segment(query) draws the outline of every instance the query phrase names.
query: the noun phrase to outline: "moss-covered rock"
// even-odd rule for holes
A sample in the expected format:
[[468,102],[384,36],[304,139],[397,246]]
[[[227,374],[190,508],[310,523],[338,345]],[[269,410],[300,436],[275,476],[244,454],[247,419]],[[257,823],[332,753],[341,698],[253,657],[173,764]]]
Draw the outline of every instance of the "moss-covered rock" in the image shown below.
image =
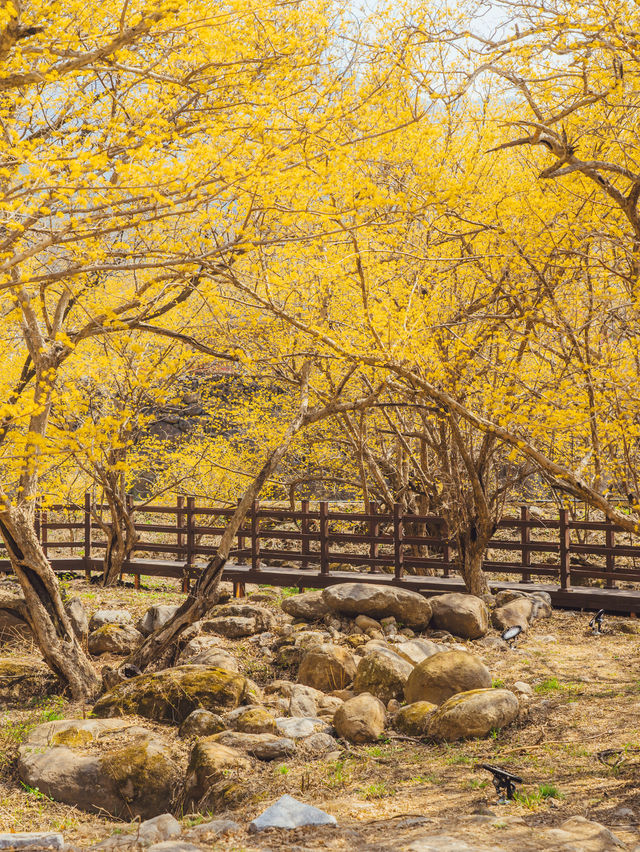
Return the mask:
[[429,735],[437,739],[449,741],[472,737],[485,737],[493,730],[498,730],[510,723],[518,716],[519,702],[515,695],[508,689],[474,689],[459,693],[446,700],[431,718],[429,726]]
[[127,655],[143,640],[142,634],[131,624],[106,623],[89,634],[88,639],[88,649],[91,655],[97,656],[107,652],[116,655]]
[[126,719],[88,719],[84,720],[62,720],[43,724],[33,729],[19,750],[18,773],[23,782],[56,800],[89,811],[109,814],[114,817],[130,819],[134,816],[149,818],[171,809],[181,778],[181,770],[169,744],[152,731]]
[[191,753],[185,781],[185,803],[187,807],[216,810],[231,806],[242,798],[248,792],[245,780],[251,772],[251,763],[240,751],[220,743],[209,737],[197,741]]
[[275,718],[263,707],[256,706],[249,709],[242,713],[235,721],[235,726],[238,731],[249,733],[268,733],[275,734],[277,729]]
[[415,667],[409,676],[405,688],[405,697],[407,702],[428,701],[439,705],[455,694],[469,690],[490,687],[492,682],[489,670],[479,658],[464,651],[451,651],[438,653],[426,659]]
[[411,736],[421,737],[427,734],[430,721],[433,714],[437,709],[437,705],[431,703],[427,701],[418,701],[401,708],[393,719],[393,727],[401,733]]
[[351,683],[356,673],[356,665],[352,655],[345,648],[327,643],[308,650],[302,660],[298,674],[298,682],[310,686],[323,692],[330,692],[337,689],[343,689]]
[[396,654],[380,651],[373,651],[359,662],[354,682],[353,689],[356,694],[367,692],[377,697],[386,704],[392,699],[402,698],[406,682],[413,669],[413,665]]
[[168,754],[166,745],[151,736],[109,752],[100,758],[100,768],[105,777],[111,780],[117,795],[123,802],[128,812],[146,818],[168,811],[168,805],[174,800],[180,781],[179,767]]
[[134,715],[138,715],[154,720],[180,724],[194,710],[200,707],[211,710],[232,709],[239,705],[246,688],[246,678],[220,668],[194,665],[184,665],[150,674],[144,674],[121,683],[99,699],[93,709],[93,715],[100,718]]

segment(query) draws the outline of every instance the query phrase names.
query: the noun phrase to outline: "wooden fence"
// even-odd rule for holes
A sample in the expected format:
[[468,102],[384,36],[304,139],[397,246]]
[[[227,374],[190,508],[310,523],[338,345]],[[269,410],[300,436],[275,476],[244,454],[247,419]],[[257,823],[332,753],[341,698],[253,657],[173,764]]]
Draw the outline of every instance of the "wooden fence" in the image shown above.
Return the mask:
[[[429,592],[460,587],[455,541],[449,536],[444,520],[438,517],[409,514],[396,504],[392,513],[335,510],[329,503],[302,501],[299,511],[254,504],[238,534],[226,575],[238,583],[244,578],[252,582],[317,588],[347,579],[396,583]],[[607,521],[570,521],[568,510],[560,510],[557,519],[537,519],[523,506],[519,517],[503,518],[490,542],[483,567],[494,587],[536,583],[553,591],[568,592],[578,586],[583,590],[600,585],[599,594],[622,592],[617,583],[640,584],[640,546],[619,540],[629,534]],[[178,497],[175,504],[141,506],[136,528],[141,538],[123,573],[132,574],[138,587],[141,575],[182,578],[185,591],[200,569],[199,564],[214,554],[217,542],[233,509],[198,506],[194,497]],[[37,513],[37,530],[43,547],[56,571],[83,570],[89,575],[100,566],[105,544],[100,529],[93,524],[89,494],[83,506],[61,505]],[[628,599],[640,604],[640,592],[625,589]],[[6,558],[0,566],[7,568]]]

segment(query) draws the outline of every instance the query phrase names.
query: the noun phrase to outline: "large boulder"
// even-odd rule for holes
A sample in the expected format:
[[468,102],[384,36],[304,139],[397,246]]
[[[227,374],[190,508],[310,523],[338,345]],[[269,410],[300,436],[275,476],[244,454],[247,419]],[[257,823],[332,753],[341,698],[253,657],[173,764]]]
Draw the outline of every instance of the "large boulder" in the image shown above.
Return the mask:
[[196,741],[191,753],[185,781],[185,797],[187,806],[213,808],[222,808],[233,804],[247,791],[244,783],[251,771],[251,762],[238,750],[222,744],[210,737]]
[[112,690],[101,697],[93,708],[93,715],[100,718],[133,715],[138,715],[157,721],[167,721],[178,725],[194,710],[201,707],[209,710],[231,709],[239,705],[247,687],[247,680],[238,674],[214,667],[184,665],[150,674],[144,674],[120,683]]
[[275,617],[268,609],[256,605],[242,604],[227,604],[213,608],[210,617],[202,622],[202,631],[214,633],[230,638],[240,638],[272,630],[276,625]]
[[514,626],[520,626],[523,632],[527,630],[533,613],[533,600],[528,597],[519,597],[495,609],[492,613],[491,619],[494,627],[501,631]]
[[145,636],[146,636],[164,626],[173,616],[179,608],[179,605],[161,604],[153,604],[145,613],[136,625],[138,630]]
[[429,725],[429,735],[437,739],[452,741],[465,738],[485,737],[493,730],[499,730],[515,720],[519,711],[519,701],[509,689],[476,689],[459,693],[446,700],[433,715]]
[[431,627],[441,630],[445,630],[457,636],[467,639],[477,639],[483,637],[487,632],[489,625],[489,617],[487,605],[478,597],[471,595],[459,593],[449,593],[432,597],[430,601],[432,609]]
[[127,655],[140,644],[143,638],[142,634],[131,624],[107,623],[88,634],[88,649],[90,654],[97,656],[107,652],[116,655]]
[[298,676],[298,681],[323,692],[329,692],[344,688],[353,681],[356,673],[356,664],[352,655],[345,648],[327,643],[310,649],[305,654],[300,665]]
[[359,662],[352,690],[357,694],[367,692],[377,697],[386,704],[393,698],[402,699],[406,682],[413,669],[413,665],[398,655],[385,653],[380,651],[373,651]]
[[0,659],[0,707],[9,704],[23,704],[30,699],[47,693],[53,690],[57,682],[55,677],[48,668],[43,665],[30,660],[23,662],[4,659]]
[[384,730],[386,714],[384,705],[379,699],[368,693],[363,693],[348,700],[336,711],[333,722],[335,728],[339,736],[353,743],[375,742]]
[[146,818],[165,812],[172,806],[182,773],[170,745],[156,733],[130,720],[120,719],[55,720],[38,726],[32,730],[19,750],[18,773],[23,783],[60,802],[86,810],[129,820],[135,816]]
[[433,655],[416,666],[409,676],[405,688],[405,698],[407,702],[426,701],[439,705],[453,695],[470,690],[491,687],[492,679],[489,670],[479,658],[464,651],[450,651]]
[[429,601],[419,593],[395,586],[355,582],[338,584],[326,588],[322,593],[324,601],[333,612],[350,616],[367,615],[377,619],[393,615],[399,622],[413,628],[424,629],[428,626],[431,616],[431,607]]
[[313,591],[287,597],[282,600],[281,605],[282,610],[294,618],[311,622],[319,620],[330,611],[328,606],[324,600],[322,591]]

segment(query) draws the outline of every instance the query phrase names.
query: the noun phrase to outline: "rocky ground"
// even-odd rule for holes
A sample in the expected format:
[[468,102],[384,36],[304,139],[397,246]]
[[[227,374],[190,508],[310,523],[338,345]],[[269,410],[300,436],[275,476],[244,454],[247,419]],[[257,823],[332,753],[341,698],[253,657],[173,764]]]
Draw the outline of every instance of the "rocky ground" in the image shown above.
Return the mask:
[[[637,779],[640,762],[640,667],[636,619],[605,618],[603,635],[595,636],[587,625],[591,614],[553,611],[543,598],[485,600],[446,595],[428,602],[411,593],[340,587],[301,596],[255,586],[244,600],[223,602],[184,637],[176,659],[163,671],[122,680],[116,673],[124,655],[182,599],[177,589],[165,583],[138,592],[123,587],[107,590],[71,579],[65,587],[78,629],[111,687],[93,706],[70,703],[47,672],[29,636],[6,624],[0,644],[0,848],[26,848],[17,832],[46,832],[53,847],[166,850],[300,850],[331,849],[437,851],[640,849],[640,796]],[[515,801],[500,802],[483,763],[498,765],[522,777]],[[331,823],[262,830],[258,817],[285,796],[279,807],[288,821]],[[500,631],[513,623],[524,629],[513,649],[500,640]],[[6,579],[1,592],[16,592],[15,584]]]

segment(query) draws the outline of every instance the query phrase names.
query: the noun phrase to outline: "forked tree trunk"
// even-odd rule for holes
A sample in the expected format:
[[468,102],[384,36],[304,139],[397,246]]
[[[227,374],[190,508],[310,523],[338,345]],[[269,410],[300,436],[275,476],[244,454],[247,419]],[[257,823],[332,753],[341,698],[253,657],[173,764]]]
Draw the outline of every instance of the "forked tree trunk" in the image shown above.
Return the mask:
[[65,611],[55,575],[41,547],[35,532],[32,513],[26,507],[9,507],[0,512],[0,531],[9,555],[12,567],[20,583],[26,604],[26,618],[47,664],[55,674],[68,684],[74,699],[91,699],[99,692],[101,681],[75,635],[70,621]]
[[118,580],[125,564],[135,547],[139,538],[132,518],[127,516],[114,518],[111,524],[101,524],[107,540],[103,565],[103,583],[104,587],[114,585]]

